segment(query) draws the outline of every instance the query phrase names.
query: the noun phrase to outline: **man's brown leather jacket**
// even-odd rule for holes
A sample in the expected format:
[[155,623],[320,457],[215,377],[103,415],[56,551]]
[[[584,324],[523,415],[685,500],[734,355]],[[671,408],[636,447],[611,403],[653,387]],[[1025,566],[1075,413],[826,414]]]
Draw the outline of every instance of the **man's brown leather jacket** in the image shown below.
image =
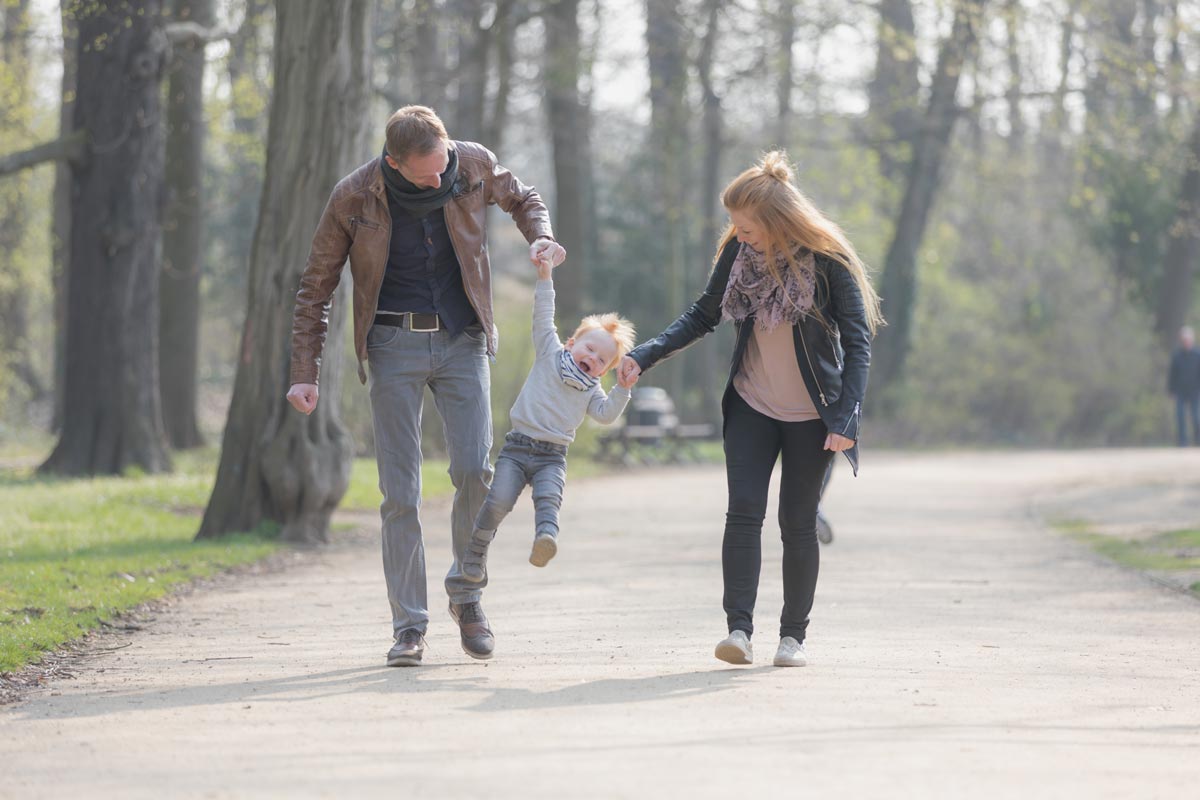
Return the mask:
[[[337,183],[319,222],[298,291],[292,331],[291,383],[317,384],[331,301],[348,257],[353,280],[354,344],[360,380],[365,383],[366,337],[375,317],[379,293],[388,260],[391,223],[380,162],[378,156]],[[491,276],[486,234],[486,208],[494,203],[512,216],[528,243],[540,238],[554,239],[547,209],[535,188],[525,186],[498,162],[493,152],[476,143],[455,141],[450,144],[458,153],[458,174],[450,201],[444,207],[445,222],[461,269],[464,288],[486,334],[488,354],[495,355],[497,340],[492,304]]]

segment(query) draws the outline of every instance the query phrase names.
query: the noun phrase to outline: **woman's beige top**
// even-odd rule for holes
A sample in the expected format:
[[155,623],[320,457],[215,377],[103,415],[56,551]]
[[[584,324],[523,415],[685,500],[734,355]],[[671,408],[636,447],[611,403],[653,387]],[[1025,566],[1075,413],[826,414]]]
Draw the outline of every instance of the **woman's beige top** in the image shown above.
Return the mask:
[[755,325],[747,346],[741,367],[733,380],[734,388],[751,407],[765,415],[781,421],[796,422],[816,420],[819,416],[799,369],[793,337],[793,325],[781,324],[766,332]]

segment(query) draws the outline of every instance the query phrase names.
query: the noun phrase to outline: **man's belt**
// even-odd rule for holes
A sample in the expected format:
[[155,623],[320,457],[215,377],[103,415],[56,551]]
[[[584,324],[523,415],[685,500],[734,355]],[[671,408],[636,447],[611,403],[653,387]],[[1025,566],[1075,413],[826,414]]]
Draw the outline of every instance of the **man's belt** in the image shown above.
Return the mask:
[[374,319],[374,324],[400,327],[415,332],[437,332],[443,328],[439,315],[432,313],[403,312],[405,313],[378,313]]

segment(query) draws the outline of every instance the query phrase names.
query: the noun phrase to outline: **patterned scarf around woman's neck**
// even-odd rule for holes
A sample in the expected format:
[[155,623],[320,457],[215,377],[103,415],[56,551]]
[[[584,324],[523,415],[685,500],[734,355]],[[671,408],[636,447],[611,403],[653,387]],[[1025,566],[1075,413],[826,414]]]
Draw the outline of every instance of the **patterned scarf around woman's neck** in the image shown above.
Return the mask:
[[764,254],[743,243],[734,261],[722,303],[723,319],[741,321],[753,316],[758,327],[767,332],[782,323],[796,325],[813,307],[815,287],[815,261],[811,250],[798,248],[794,251],[800,274],[791,269],[784,250],[775,250],[775,263],[783,285],[773,276],[767,266]]

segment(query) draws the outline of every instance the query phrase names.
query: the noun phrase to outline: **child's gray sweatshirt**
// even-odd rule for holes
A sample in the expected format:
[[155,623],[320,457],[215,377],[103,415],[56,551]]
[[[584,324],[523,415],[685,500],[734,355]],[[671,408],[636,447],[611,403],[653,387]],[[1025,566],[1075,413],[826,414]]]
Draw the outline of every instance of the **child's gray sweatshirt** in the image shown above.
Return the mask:
[[526,381],[510,411],[511,429],[535,439],[566,445],[573,443],[576,429],[588,414],[605,425],[619,418],[630,398],[630,390],[616,386],[608,396],[599,383],[588,392],[564,384],[559,371],[562,346],[554,323],[555,293],[552,280],[538,280],[535,287],[532,331],[535,350],[535,360]]

